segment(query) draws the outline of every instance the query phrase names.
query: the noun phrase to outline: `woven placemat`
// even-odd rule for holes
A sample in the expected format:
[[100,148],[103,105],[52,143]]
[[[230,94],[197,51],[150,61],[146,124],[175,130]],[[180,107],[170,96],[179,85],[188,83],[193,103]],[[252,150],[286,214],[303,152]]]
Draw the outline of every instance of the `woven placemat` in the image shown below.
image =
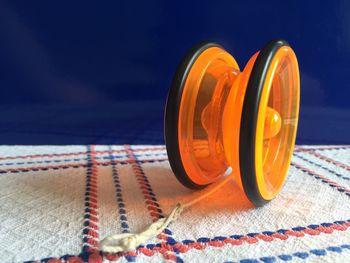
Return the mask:
[[130,262],[165,262],[261,262],[305,261],[350,262],[350,146],[297,146],[285,187],[275,200],[261,208],[254,208],[234,182],[230,182],[205,200],[186,210],[178,220],[172,224],[160,235],[132,252],[116,255],[102,254],[98,249],[100,240],[109,235],[124,232],[139,232],[153,221],[169,213],[177,202],[190,200],[195,194],[178,183],[170,168],[164,146],[140,145],[124,146],[0,146],[0,262],[107,262],[111,261]]

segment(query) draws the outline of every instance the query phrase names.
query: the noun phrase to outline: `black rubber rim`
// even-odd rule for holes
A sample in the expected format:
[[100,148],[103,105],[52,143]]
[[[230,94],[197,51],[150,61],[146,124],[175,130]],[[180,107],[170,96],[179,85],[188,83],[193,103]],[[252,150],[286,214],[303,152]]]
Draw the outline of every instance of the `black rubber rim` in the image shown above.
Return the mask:
[[197,45],[192,48],[181,61],[173,78],[167,98],[165,113],[164,130],[166,147],[169,161],[172,170],[179,181],[185,186],[192,189],[200,189],[205,187],[207,185],[199,185],[193,182],[187,174],[182,163],[179,149],[178,134],[178,127],[179,111],[184,87],[188,75],[194,63],[201,53],[202,53],[207,49],[213,47],[218,47],[223,48],[219,45],[211,42],[205,42]]
[[285,40],[273,40],[266,45],[260,52],[255,62],[250,76],[248,81],[246,93],[244,100],[241,119],[239,146],[240,173],[244,190],[248,198],[257,206],[261,206],[270,201],[263,198],[258,189],[255,168],[255,141],[258,112],[261,96],[266,77],[267,72],[274,57],[278,50],[283,46],[290,46]]

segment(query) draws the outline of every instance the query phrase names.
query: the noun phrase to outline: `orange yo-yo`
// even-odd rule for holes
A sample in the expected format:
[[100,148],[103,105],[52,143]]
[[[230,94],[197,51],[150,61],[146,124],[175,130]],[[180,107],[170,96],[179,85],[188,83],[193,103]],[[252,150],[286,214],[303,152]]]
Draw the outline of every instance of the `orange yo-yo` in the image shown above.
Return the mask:
[[173,79],[167,100],[165,116],[165,134],[167,153],[172,170],[182,184],[193,189],[200,189],[221,179],[231,170],[236,182],[244,191],[247,196],[255,205],[260,206],[273,199],[280,191],[286,178],[291,160],[295,142],[298,122],[300,85],[298,64],[296,56],[293,50],[285,40],[272,40],[263,49],[252,56],[242,71],[233,56],[228,53],[223,47],[214,43],[206,43],[198,45],[191,49],[181,62]]

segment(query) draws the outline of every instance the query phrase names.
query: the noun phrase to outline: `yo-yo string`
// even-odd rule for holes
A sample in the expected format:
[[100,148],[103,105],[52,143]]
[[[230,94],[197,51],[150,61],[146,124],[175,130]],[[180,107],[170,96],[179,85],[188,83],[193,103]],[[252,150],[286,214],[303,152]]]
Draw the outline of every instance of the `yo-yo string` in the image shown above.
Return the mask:
[[197,203],[203,199],[207,197],[218,190],[232,178],[232,169],[230,166],[225,173],[224,177],[217,182],[209,186],[205,189],[199,192],[199,195],[195,198],[188,202],[182,203],[178,203],[167,217],[161,218],[154,222],[150,225],[143,231],[139,233],[129,233],[115,234],[107,237],[102,240],[100,244],[100,250],[104,252],[111,253],[125,252],[135,250],[139,245],[146,243],[150,239],[162,233],[165,228],[169,226],[169,224],[177,220],[185,208],[189,207]]

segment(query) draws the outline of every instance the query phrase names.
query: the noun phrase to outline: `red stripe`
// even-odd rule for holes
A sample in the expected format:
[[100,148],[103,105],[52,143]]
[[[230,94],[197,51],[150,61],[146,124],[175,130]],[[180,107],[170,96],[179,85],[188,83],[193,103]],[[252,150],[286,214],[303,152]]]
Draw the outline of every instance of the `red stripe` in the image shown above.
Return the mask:
[[132,166],[135,175],[142,193],[144,193],[143,194],[147,209],[148,209],[153,221],[154,222],[160,218],[161,214],[157,211],[158,207],[153,205],[151,202],[152,202],[151,195],[154,193],[150,190],[149,190],[147,185],[148,183],[145,179],[143,175],[143,173],[136,160],[133,154],[133,152],[129,145],[125,145],[125,151],[127,152],[130,163]]
[[[22,159],[43,158],[61,157],[76,156],[84,155],[87,153],[85,152],[75,152],[71,153],[63,153],[43,154],[26,155],[14,156],[6,156],[0,157],[0,160],[7,160]],[[163,146],[159,147],[149,147],[137,149],[134,150],[134,152],[156,151],[160,151],[166,149],[164,148],[166,147]],[[95,154],[98,155],[107,154],[111,152],[107,150],[101,150],[99,151],[95,151]],[[113,150],[112,153],[125,153],[125,149],[121,149],[119,150]]]
[[56,157],[60,157],[75,156],[84,155],[87,153],[85,152],[76,152],[72,153],[66,153],[48,154],[42,154],[28,155],[10,156],[6,156],[0,157],[0,160],[6,160],[23,159],[40,158],[49,157],[47,158]]
[[[180,253],[185,253],[193,249],[202,250],[208,247],[220,247],[226,244],[234,246],[240,246],[244,244],[252,244],[260,242],[272,242],[278,240],[286,240],[291,237],[300,238],[307,236],[314,236],[322,234],[330,234],[336,231],[343,231],[347,230],[350,226],[347,222],[345,225],[334,224],[328,227],[319,226],[317,229],[306,228],[305,230],[300,231],[296,231],[290,230],[283,233],[275,233],[271,235],[259,234],[254,237],[244,236],[238,239],[226,238],[220,241],[211,241],[204,243],[198,242],[194,242],[187,245],[182,243],[177,243],[173,245],[166,245],[166,251],[174,251],[176,248]],[[158,250],[152,249],[142,248],[137,251],[147,255]]]
[[350,166],[335,160],[323,155],[313,151],[310,151],[306,149],[302,151],[305,152],[311,155],[313,155],[318,158],[332,164],[347,170],[348,171],[350,171]]
[[[163,217],[163,214],[157,201],[152,200],[152,195],[155,196],[150,184],[142,168],[139,164],[137,159],[135,158],[134,153],[130,146],[126,144],[125,149],[128,154],[128,158],[130,159],[133,170],[139,185],[140,190],[143,194],[146,206],[149,212],[149,214],[152,218],[153,222],[157,221],[161,217]],[[164,249],[165,243],[168,239],[168,235],[163,232],[157,236],[158,240],[165,241],[161,243],[163,250],[160,252],[166,260],[170,260],[176,262],[178,257],[173,250]]]
[[312,151],[332,150],[346,149],[350,148],[350,145],[334,145],[332,146],[320,146],[304,148],[303,146],[295,146],[295,151],[298,152],[307,150]]
[[[61,169],[76,168],[87,167],[86,163],[82,164],[77,163],[75,164],[53,165],[45,166],[40,166],[24,168],[16,168],[0,169],[0,173],[15,173],[20,172],[39,171],[43,171],[55,169]],[[113,164],[129,164],[133,162],[132,160],[120,160],[104,162],[99,162],[95,160],[95,164],[98,165],[96,166],[101,165],[105,166]],[[139,160],[139,162],[145,163],[149,163],[166,161],[169,159],[165,158],[159,158],[157,159],[143,160]]]
[[335,187],[339,190],[341,190],[347,193],[350,193],[350,190],[343,186],[342,186],[335,182],[321,175],[316,172],[311,170],[306,167],[299,164],[297,164],[294,162],[293,161],[292,165],[299,169],[308,173],[313,176],[317,179],[319,179],[325,181],[326,183]]
[[27,171],[37,171],[41,170],[43,171],[51,169],[59,169],[76,168],[87,167],[87,165],[85,164],[67,164],[63,165],[55,165],[41,166],[25,168],[16,168],[0,169],[0,173],[13,173]]
[[346,231],[350,226],[350,222],[346,222],[342,223],[333,223],[329,226],[324,226],[318,225],[318,228],[312,229],[307,227],[302,230],[287,230],[283,233],[279,233],[275,231],[272,235],[267,235],[259,232],[255,237],[250,237],[246,235],[238,239],[234,239],[229,237],[225,237],[224,239],[219,241],[197,242],[193,242],[188,244],[180,243],[171,244],[162,243],[159,247],[154,244],[152,249],[142,247],[133,252],[129,252],[116,255],[107,253],[103,254],[104,258],[111,260],[116,260],[124,256],[137,256],[141,254],[151,257],[156,253],[167,254],[168,252],[177,250],[181,253],[185,253],[189,251],[194,249],[199,250],[203,250],[209,247],[220,247],[226,245],[236,246],[240,246],[246,244],[250,244],[262,242],[269,242],[280,241],[286,240],[290,238],[302,238],[306,236],[314,236],[324,234],[330,234],[336,231]]

